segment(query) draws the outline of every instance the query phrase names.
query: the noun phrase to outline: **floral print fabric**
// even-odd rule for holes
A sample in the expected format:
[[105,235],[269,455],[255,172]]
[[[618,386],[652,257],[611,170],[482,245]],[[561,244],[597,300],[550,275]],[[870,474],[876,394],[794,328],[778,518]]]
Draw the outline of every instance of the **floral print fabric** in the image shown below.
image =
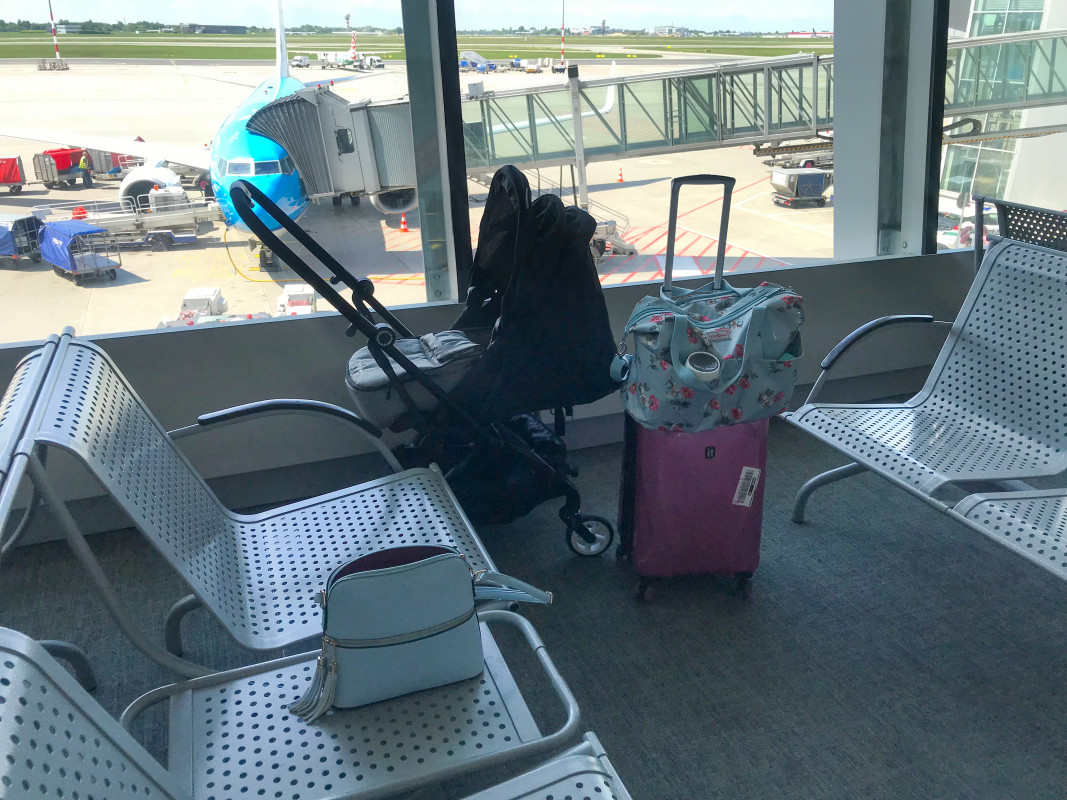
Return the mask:
[[[633,333],[634,349],[628,375],[621,392],[626,411],[644,427],[681,432],[694,432],[771,417],[785,410],[792,395],[802,350],[799,330],[804,318],[802,297],[786,289],[766,282],[753,289],[734,289],[724,282],[722,290],[677,290],[674,298],[646,297],[638,304],[630,318],[624,336]],[[683,363],[695,351],[714,353],[721,366],[718,377],[706,383],[697,380],[683,381],[675,369],[675,363]],[[684,324],[684,338],[675,328]]]

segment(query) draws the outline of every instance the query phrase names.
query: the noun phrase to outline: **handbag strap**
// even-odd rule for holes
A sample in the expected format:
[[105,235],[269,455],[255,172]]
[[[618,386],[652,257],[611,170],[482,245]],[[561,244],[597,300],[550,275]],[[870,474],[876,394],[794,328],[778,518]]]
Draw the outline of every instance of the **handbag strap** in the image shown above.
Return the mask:
[[513,577],[497,572],[485,570],[476,573],[473,581],[475,600],[497,600],[513,602],[525,602],[543,604],[551,604],[553,599],[552,593],[544,591]]

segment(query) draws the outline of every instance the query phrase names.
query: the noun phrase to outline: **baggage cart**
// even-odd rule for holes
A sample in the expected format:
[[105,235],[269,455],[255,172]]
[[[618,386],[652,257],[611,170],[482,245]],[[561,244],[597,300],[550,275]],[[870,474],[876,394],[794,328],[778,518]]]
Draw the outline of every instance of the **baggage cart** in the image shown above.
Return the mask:
[[19,156],[7,158],[0,158],[0,186],[7,186],[9,193],[14,194],[20,193],[27,182],[22,160]]
[[0,258],[10,259],[14,267],[18,268],[20,259],[27,258],[36,264],[42,260],[38,239],[39,230],[42,225],[41,219],[35,214],[19,213],[21,214],[0,214]]
[[776,169],[771,172],[770,182],[774,191],[772,198],[776,205],[790,207],[808,203],[823,207],[827,201],[825,193],[833,184],[833,172],[816,168],[797,168],[795,169]]
[[115,152],[89,148],[85,151],[88,153],[94,180],[122,180],[131,169],[144,165],[144,159]]
[[84,150],[83,148],[57,148],[33,155],[33,162],[36,181],[42,183],[48,189],[64,186],[73,187],[81,177],[78,163]]
[[111,238],[105,229],[76,219],[46,222],[39,231],[40,252],[44,260],[53,265],[54,272],[59,276],[71,278],[75,284],[81,286],[86,278],[105,277],[113,281],[117,278],[117,271],[121,266],[121,255],[117,244]]

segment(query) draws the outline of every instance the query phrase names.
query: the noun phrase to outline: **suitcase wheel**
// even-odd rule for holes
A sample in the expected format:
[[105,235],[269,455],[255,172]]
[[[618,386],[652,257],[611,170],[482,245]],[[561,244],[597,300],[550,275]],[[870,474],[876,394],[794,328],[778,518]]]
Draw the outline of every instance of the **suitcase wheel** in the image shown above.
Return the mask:
[[604,553],[613,541],[615,534],[613,526],[607,519],[597,516],[577,514],[568,521],[566,537],[567,546],[576,554],[583,557],[594,557]]
[[652,580],[648,578],[641,578],[635,591],[634,598],[639,602],[651,602],[654,598]]
[[746,602],[750,597],[752,590],[752,577],[753,573],[749,572],[742,572],[735,575],[736,587],[737,594]]

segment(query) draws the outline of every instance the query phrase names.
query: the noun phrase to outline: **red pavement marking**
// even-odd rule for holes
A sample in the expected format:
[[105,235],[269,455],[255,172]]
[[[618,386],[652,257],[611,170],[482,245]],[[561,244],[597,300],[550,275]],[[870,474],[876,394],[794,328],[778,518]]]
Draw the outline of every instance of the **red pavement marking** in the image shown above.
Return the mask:
[[605,274],[600,276],[602,282],[607,278],[619,271],[623,267],[630,263],[635,257],[636,259],[636,254],[632,254],[622,262],[609,272]]
[[[678,214],[679,219],[690,214],[694,213],[699,210],[719,202],[723,199],[721,195],[720,197],[686,211]],[[734,189],[734,194],[744,191],[761,183],[769,181],[769,175],[745,186],[739,189]]]
[[628,281],[638,274],[649,262],[655,260],[655,256],[649,256],[640,266],[628,275],[621,281],[624,283]]

